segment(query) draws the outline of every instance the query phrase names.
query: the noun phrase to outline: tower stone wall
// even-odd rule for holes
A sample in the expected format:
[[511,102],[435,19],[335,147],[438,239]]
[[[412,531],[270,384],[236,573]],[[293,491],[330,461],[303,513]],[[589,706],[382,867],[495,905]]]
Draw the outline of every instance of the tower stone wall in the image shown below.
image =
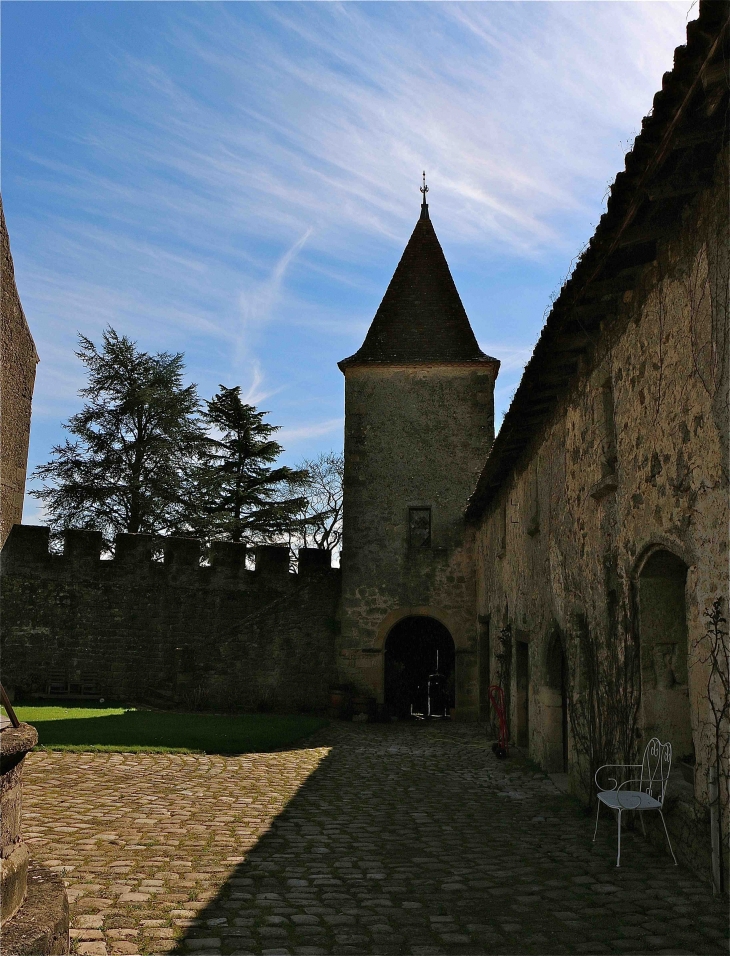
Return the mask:
[[342,627],[338,665],[342,679],[373,695],[383,705],[386,643],[390,630],[405,617],[435,618],[448,629],[456,649],[455,700],[457,714],[464,719],[478,715],[475,577],[464,512],[494,438],[493,391],[499,363],[479,350],[424,202],[421,214],[360,351],[339,364],[345,375],[345,447]]
[[0,522],[0,548],[7,537],[13,524],[21,522],[22,516],[31,420],[31,407],[38,356],[19,298],[14,276],[14,269],[3,209],[0,201],[1,308],[0,381]]
[[[457,649],[457,708],[465,715],[476,707],[475,580],[469,544],[465,537],[464,508],[494,436],[493,407],[494,370],[491,366],[447,365],[354,368],[346,372],[345,480],[345,530],[343,542],[343,607],[340,669],[351,679],[370,688],[382,702],[383,648],[389,629],[403,617],[415,614],[435,617],[448,627]],[[430,546],[424,547],[411,540],[410,509],[431,510]]]

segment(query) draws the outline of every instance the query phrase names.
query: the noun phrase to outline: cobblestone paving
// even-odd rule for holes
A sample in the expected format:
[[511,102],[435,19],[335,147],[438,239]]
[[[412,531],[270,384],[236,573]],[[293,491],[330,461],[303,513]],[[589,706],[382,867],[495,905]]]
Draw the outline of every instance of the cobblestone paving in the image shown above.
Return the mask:
[[626,834],[621,869],[615,869],[615,822],[606,815],[597,844],[592,844],[592,822],[547,779],[522,761],[496,762],[479,728],[457,724],[375,725],[332,724],[297,750],[233,758],[173,755],[34,753],[28,760],[24,825],[33,856],[65,875],[71,903],[74,951],[79,954],[320,954],[600,954],[604,953],[727,954],[727,911],[696,878],[631,833]]

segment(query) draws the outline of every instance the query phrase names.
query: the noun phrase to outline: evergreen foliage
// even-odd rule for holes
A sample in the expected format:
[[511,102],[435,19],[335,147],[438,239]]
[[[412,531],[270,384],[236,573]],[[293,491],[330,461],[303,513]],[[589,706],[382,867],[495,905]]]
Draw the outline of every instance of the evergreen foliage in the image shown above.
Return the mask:
[[297,487],[303,487],[307,477],[306,471],[292,469],[286,466],[271,467],[284,449],[271,437],[280,428],[263,421],[267,413],[241,401],[240,387],[228,388],[221,385],[220,392],[208,401],[202,417],[211,432],[196,472],[193,505],[190,521],[194,532],[207,539],[227,540],[250,544],[281,541],[300,527],[301,514],[306,507],[306,498],[292,493]]
[[103,333],[101,350],[82,334],[76,355],[87,368],[88,383],[79,393],[87,400],[80,412],[72,416],[63,427],[75,438],[53,448],[51,461],[34,469],[33,477],[46,483],[31,493],[45,505],[52,534],[57,538],[65,528],[101,529],[108,548],[117,532],[170,534],[184,529],[187,511],[188,473],[205,437],[199,421],[199,401],[195,385],[183,386],[183,355],[164,352],[153,355],[138,350],[136,343],[109,327]]

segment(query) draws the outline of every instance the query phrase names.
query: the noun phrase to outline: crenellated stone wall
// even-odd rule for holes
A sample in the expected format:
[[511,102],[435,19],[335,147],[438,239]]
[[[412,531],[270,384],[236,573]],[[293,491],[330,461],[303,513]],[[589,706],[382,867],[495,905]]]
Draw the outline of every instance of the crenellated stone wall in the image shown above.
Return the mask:
[[201,546],[197,540],[125,534],[117,536],[114,560],[101,560],[101,534],[87,531],[67,531],[63,555],[49,553],[49,529],[16,524],[3,548],[0,571],[1,592],[3,683],[24,695],[96,696],[202,708],[293,711],[324,710],[335,675],[335,635],[337,631],[341,573],[330,567],[330,552],[302,548],[297,575],[289,572],[289,548],[267,546],[255,550],[255,570],[248,569],[246,546],[219,542],[212,546],[210,566],[201,566]]

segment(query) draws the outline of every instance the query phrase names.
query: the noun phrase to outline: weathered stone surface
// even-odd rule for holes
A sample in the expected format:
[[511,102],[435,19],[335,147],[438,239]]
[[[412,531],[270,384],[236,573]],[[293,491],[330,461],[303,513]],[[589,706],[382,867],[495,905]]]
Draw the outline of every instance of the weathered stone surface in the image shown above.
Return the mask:
[[[26,832],[35,853],[68,882],[76,951],[157,954],[179,952],[374,954],[527,954],[651,952],[661,948],[704,956],[727,952],[725,907],[702,882],[632,831],[625,834],[622,868],[615,869],[615,821],[604,816],[593,844],[593,820],[518,754],[508,762],[497,761],[480,725],[443,722],[383,725],[336,722],[291,751],[231,758],[183,755],[35,753],[28,759]],[[122,901],[126,894],[148,898]]]
[[[383,702],[383,650],[389,631],[399,620],[412,615],[433,617],[448,628],[457,650],[456,705],[459,716],[476,717],[476,631],[474,567],[462,512],[493,438],[493,390],[496,366],[441,365],[419,367],[355,366],[346,368],[346,401],[344,505],[342,637],[340,647],[340,671],[344,679],[360,685]],[[431,508],[431,545],[422,549],[409,548],[408,521],[410,507]]]
[[[703,192],[657,246],[656,261],[645,266],[632,294],[624,297],[619,315],[596,341],[570,389],[481,518],[477,537],[478,611],[490,624],[493,676],[499,631],[509,625],[512,634],[511,715],[514,735],[524,734],[531,756],[549,770],[562,770],[565,701],[558,658],[562,652],[575,695],[586,691],[579,646],[587,637],[602,656],[626,638],[630,649],[637,640],[640,650],[634,692],[641,688],[637,754],[653,734],[673,744],[675,763],[667,819],[677,852],[701,873],[709,874],[710,837],[707,810],[707,775],[714,758],[714,732],[707,691],[706,614],[715,599],[728,599],[728,463],[726,458],[728,367],[728,154],[717,160],[715,185]],[[682,757],[695,762],[694,787],[680,785]],[[570,768],[579,769],[571,734]],[[614,693],[627,697],[632,688],[621,686]],[[654,820],[657,837],[664,837],[660,822]]]
[[28,889],[25,902],[12,919],[3,923],[0,935],[0,941],[3,953],[12,956],[63,956],[70,951],[68,902],[63,880],[43,866],[31,862],[28,872]]
[[[0,772],[5,773],[12,767],[16,765],[22,757],[33,749],[39,741],[36,728],[22,721],[18,727],[6,727],[0,734]],[[10,786],[9,782],[3,781],[2,786]]]
[[[424,202],[419,219],[359,352],[338,364],[345,375],[345,442],[342,633],[339,660],[341,677],[384,704],[386,642],[392,627],[409,617],[431,617],[447,628],[456,648],[455,699],[457,715],[465,718],[477,716],[475,581],[463,510],[494,437],[493,393],[499,362],[480,351]],[[410,533],[411,509],[417,509],[428,530],[416,545]]]
[[23,903],[26,894],[29,854],[26,845],[22,843],[16,843],[8,853],[0,858],[0,923],[4,923],[13,916]]
[[[221,708],[309,710],[326,708],[329,687],[336,679],[335,636],[340,595],[340,571],[310,562],[301,575],[288,573],[288,553],[284,562],[276,549],[263,549],[258,558],[262,570],[246,570],[244,545],[217,548],[211,567],[199,566],[200,543],[186,539],[165,541],[165,561],[152,560],[155,538],[145,535],[119,535],[115,560],[99,560],[100,540],[97,532],[70,532],[63,557],[48,554],[48,529],[16,525],[2,551],[0,607],[2,622],[3,683],[27,694],[57,692],[94,694],[109,698],[143,699]],[[238,548],[240,560],[230,556]]]
[[23,760],[21,756],[7,771],[3,772],[1,779],[0,802],[0,857],[12,851],[12,847],[16,845],[21,837],[22,789]]
[[24,722],[17,727],[5,726],[0,734],[0,895],[1,899],[0,920],[3,924],[13,916],[22,904],[26,894],[28,867],[28,850],[21,841],[21,823],[23,788],[23,774],[26,755],[36,745],[38,737],[35,728]]
[[4,542],[13,524],[20,523],[22,517],[31,417],[31,407],[38,356],[19,298],[14,276],[14,270],[3,208],[0,199],[0,249],[2,278],[0,298],[0,330],[1,334],[0,357],[0,458],[2,465],[0,476],[0,548]]

